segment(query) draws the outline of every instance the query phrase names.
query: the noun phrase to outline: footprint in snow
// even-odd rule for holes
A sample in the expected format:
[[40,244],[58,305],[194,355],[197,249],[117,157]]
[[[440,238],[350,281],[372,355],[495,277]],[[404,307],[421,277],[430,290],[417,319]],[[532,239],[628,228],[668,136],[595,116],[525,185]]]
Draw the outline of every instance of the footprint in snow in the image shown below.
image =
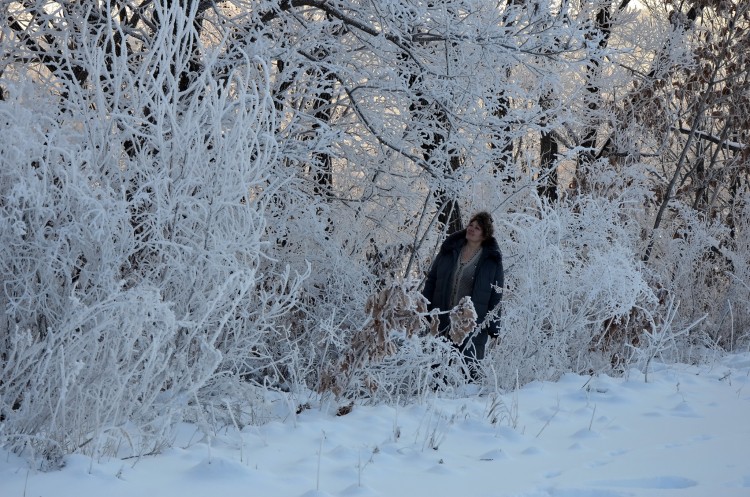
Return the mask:
[[507,459],[507,455],[500,449],[496,449],[487,452],[481,455],[479,459],[482,461],[491,461],[498,460]]
[[696,413],[694,409],[686,402],[682,402],[670,410],[671,414],[675,416],[693,418],[698,418],[703,417]]

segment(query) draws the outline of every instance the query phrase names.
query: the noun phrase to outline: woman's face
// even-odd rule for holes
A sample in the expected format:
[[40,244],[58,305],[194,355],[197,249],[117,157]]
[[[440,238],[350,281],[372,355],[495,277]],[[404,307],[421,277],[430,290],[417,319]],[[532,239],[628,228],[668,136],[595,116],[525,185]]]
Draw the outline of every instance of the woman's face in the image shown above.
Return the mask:
[[484,241],[484,234],[482,229],[476,221],[472,221],[467,227],[466,236],[466,240],[470,242],[480,242]]

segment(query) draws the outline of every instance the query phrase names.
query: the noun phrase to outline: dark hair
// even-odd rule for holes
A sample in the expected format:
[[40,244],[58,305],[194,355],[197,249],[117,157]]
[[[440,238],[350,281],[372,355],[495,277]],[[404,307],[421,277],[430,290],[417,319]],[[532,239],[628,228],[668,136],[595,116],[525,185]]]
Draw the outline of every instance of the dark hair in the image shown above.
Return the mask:
[[494,232],[493,221],[491,214],[485,211],[480,212],[476,213],[470,218],[469,225],[472,222],[476,222],[482,230],[484,238],[488,239],[494,236]]

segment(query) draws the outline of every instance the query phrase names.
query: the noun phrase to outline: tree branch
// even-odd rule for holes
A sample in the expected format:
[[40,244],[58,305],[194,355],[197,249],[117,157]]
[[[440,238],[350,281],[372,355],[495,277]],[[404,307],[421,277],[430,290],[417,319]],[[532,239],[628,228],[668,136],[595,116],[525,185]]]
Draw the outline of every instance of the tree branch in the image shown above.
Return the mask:
[[702,131],[693,131],[690,129],[682,127],[678,128],[673,127],[672,130],[687,135],[693,134],[695,138],[713,143],[718,145],[722,148],[735,152],[741,152],[748,149],[748,145],[746,144],[730,141],[710,134]]

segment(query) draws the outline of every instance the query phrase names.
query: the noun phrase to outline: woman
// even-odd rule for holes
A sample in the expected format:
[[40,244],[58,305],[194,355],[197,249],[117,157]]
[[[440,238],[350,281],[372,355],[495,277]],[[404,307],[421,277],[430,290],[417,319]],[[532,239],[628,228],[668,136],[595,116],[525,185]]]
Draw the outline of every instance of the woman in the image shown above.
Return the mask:
[[[494,229],[491,215],[486,212],[479,212],[472,217],[467,228],[451,235],[445,240],[428,274],[422,294],[430,302],[428,310],[436,308],[442,311],[449,311],[458,304],[463,297],[470,296],[477,314],[477,330],[459,346],[466,358],[473,361],[483,359],[485,354],[485,347],[489,336],[496,337],[498,333],[499,305],[504,281],[501,250],[494,236]],[[448,312],[440,314],[440,333],[447,333],[450,325]],[[488,312],[492,312],[491,318],[485,323]]]

